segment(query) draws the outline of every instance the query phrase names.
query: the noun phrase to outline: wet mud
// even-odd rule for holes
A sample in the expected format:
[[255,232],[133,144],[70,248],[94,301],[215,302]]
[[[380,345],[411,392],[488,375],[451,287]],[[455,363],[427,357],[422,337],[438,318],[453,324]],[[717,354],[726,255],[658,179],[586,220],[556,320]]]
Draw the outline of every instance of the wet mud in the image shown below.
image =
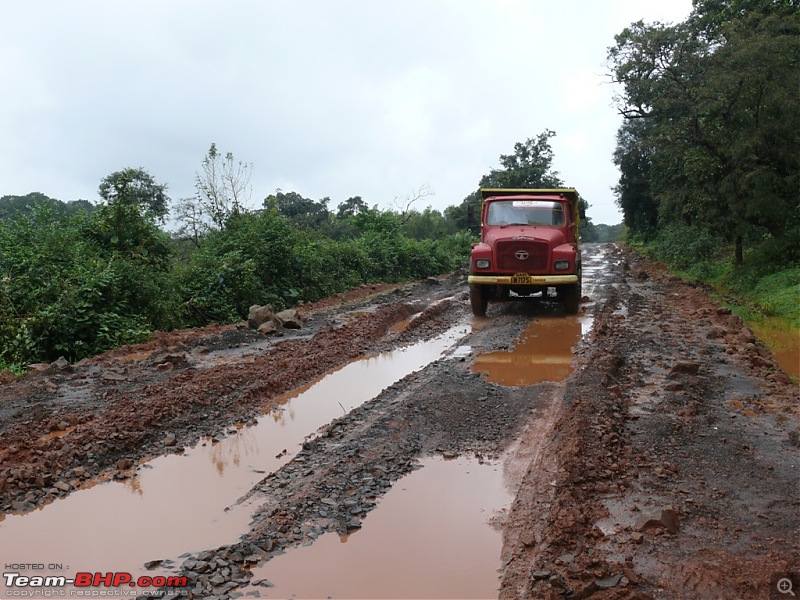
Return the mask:
[[[235,326],[162,334],[149,344],[117,350],[62,370],[52,367],[0,387],[0,559],[70,564],[68,569],[185,575],[189,586],[168,592],[189,598],[297,597],[708,598],[768,596],[770,573],[799,568],[798,391],[769,350],[730,312],[713,304],[702,289],[685,283],[616,246],[585,246],[584,297],[579,317],[565,317],[556,302],[490,303],[488,318],[470,316],[464,273],[404,286],[367,286],[304,308],[305,328],[269,339]],[[93,541],[74,542],[104,514],[127,523]]]

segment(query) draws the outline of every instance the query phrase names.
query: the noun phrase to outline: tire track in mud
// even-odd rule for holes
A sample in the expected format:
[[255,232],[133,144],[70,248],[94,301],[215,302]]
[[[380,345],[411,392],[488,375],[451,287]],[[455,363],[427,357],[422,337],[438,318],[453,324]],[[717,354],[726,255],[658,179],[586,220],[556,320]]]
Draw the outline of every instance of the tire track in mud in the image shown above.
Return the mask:
[[[157,370],[152,351],[143,353],[144,359],[127,362],[123,370],[104,364],[116,376],[110,380],[103,378],[104,362],[99,358],[65,372],[48,372],[32,374],[0,388],[7,397],[23,398],[28,405],[11,414],[0,436],[0,509],[4,512],[26,512],[100,480],[113,477],[126,478],[139,461],[174,452],[207,436],[212,436],[238,422],[251,421],[256,414],[270,408],[270,400],[378,348],[390,325],[411,315],[426,305],[418,302],[389,302],[360,313],[346,323],[323,327],[308,339],[285,339],[259,354],[237,357],[231,362],[220,362],[208,367],[180,346],[159,355],[175,362],[167,374]],[[84,395],[92,401],[85,405],[59,410],[57,397],[70,389],[88,387],[92,390]],[[57,390],[42,391],[43,382],[57,383]],[[439,314],[452,300],[446,299],[434,308]],[[66,430],[65,435],[50,435],[53,430]],[[119,365],[119,356],[109,360],[110,365]]]
[[468,295],[462,293],[454,305],[430,309],[429,318],[422,314],[410,324],[436,323],[434,330],[441,326],[438,316],[453,318],[454,314],[473,323],[473,330],[459,343],[472,348],[468,356],[454,354],[437,361],[384,390],[382,394],[330,424],[317,438],[307,442],[294,460],[260,481],[242,501],[260,502],[249,531],[237,543],[191,555],[182,564],[180,574],[188,577],[192,586],[186,597],[228,596],[248,584],[252,569],[293,547],[311,543],[328,531],[345,536],[360,528],[381,497],[402,477],[419,466],[420,460],[437,454],[448,458],[473,455],[480,460],[496,460],[519,438],[523,425],[530,423],[507,466],[511,479],[518,481],[531,455],[550,434],[563,386],[548,382],[518,388],[492,383],[472,371],[475,355],[495,350],[505,350],[529,326],[531,319],[560,310],[557,306],[516,303],[492,306],[491,321],[466,316]]
[[508,518],[503,554],[505,566],[500,598],[698,598],[768,597],[771,575],[800,568],[800,514],[796,494],[800,481],[797,444],[798,391],[779,370],[763,347],[754,346],[752,335],[731,312],[712,303],[701,288],[664,274],[658,267],[628,254],[608,305],[596,315],[592,340],[581,351],[576,372],[567,380],[554,431],[539,462],[532,463]]

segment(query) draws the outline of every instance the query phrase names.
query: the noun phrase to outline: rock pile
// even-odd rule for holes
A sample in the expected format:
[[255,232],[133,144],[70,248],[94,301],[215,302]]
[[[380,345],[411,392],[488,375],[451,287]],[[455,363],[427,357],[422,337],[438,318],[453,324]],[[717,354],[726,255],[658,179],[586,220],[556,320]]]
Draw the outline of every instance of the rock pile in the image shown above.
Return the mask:
[[250,307],[247,322],[249,327],[256,330],[263,335],[269,335],[277,332],[279,328],[292,329],[300,329],[302,326],[302,320],[296,309],[289,309],[275,313],[271,305],[254,305]]

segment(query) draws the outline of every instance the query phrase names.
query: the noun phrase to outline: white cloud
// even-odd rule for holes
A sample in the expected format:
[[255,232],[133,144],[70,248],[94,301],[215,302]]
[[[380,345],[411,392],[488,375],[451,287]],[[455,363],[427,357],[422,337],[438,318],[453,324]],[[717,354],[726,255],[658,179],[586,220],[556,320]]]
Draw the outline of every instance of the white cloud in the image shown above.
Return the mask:
[[691,8],[691,0],[631,1],[545,0],[322,0],[144,1],[132,2],[34,0],[5,4],[0,22],[0,86],[5,92],[0,98],[0,195],[39,191],[61,199],[94,198],[101,178],[126,166],[142,166],[168,185],[174,199],[193,194],[193,178],[211,142],[253,166],[253,203],[280,188],[316,198],[330,196],[335,204],[355,194],[383,206],[426,183],[437,193],[428,201],[438,209],[460,201],[515,143],[552,129],[557,171],[594,203],[590,214],[595,222],[618,222],[619,216],[609,191],[618,177],[610,161],[618,119],[611,105],[611,89],[601,83],[605,56],[615,34],[634,20],[683,20]]

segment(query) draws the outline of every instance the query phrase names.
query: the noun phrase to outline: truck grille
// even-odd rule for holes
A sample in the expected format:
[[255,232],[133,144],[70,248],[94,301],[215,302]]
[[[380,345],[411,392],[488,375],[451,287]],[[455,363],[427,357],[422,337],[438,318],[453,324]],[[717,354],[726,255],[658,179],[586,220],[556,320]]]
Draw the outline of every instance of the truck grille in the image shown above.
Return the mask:
[[[503,240],[496,243],[497,266],[499,270],[504,271],[523,272],[531,274],[543,274],[548,272],[549,260],[549,248],[547,242],[524,240]],[[523,256],[527,251],[527,257]]]

